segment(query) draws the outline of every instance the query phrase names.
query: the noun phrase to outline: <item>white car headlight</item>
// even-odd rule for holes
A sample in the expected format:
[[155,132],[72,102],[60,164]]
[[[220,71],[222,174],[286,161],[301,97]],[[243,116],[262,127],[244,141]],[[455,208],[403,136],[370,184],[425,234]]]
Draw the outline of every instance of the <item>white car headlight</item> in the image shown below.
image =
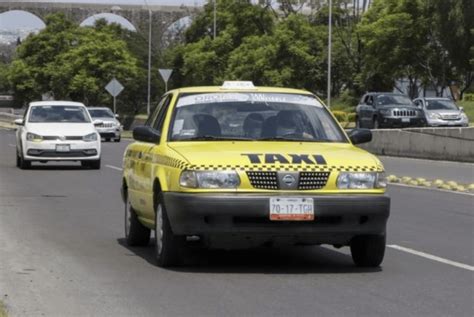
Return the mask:
[[26,135],[26,137],[27,141],[40,142],[43,140],[43,137],[37,134],[28,132]]
[[235,171],[182,171],[180,178],[180,186],[184,187],[193,188],[216,189],[228,189],[237,188],[240,184],[240,179],[238,175]]
[[83,141],[88,142],[97,141],[98,139],[97,133],[90,133],[90,134],[83,136]]
[[441,116],[437,113],[429,112],[428,114],[428,118],[433,119],[441,119]]
[[387,184],[385,173],[381,172],[341,172],[337,179],[337,187],[340,189],[364,189],[385,188]]
[[461,114],[461,120],[466,121],[468,121],[468,119],[467,115],[463,112]]

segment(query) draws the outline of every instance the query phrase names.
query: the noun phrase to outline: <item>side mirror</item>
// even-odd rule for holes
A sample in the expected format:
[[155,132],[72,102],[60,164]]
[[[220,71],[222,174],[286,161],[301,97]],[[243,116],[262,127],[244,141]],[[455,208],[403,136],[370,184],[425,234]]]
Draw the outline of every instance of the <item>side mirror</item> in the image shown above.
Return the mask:
[[97,126],[95,127],[103,125],[103,121],[101,120],[94,120],[93,122],[94,126]]
[[21,119],[18,119],[14,120],[15,125],[22,126],[24,125],[24,120],[20,118]]
[[133,139],[139,141],[151,143],[158,143],[160,139],[161,136],[159,132],[152,128],[147,126],[139,126],[133,129]]
[[115,114],[115,118],[118,119],[120,118],[120,115],[119,114]]
[[350,141],[354,144],[358,144],[370,142],[372,139],[372,134],[370,130],[368,129],[353,129],[349,134]]
[[461,112],[464,112],[464,107],[460,106],[459,109]]

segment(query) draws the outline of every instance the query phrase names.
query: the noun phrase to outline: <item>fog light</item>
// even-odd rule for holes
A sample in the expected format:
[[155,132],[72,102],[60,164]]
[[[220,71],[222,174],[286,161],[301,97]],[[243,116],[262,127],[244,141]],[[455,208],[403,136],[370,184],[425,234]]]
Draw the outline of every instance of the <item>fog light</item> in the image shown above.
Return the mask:
[[87,155],[96,155],[97,153],[98,152],[94,149],[86,149],[88,150],[84,150],[84,153]]

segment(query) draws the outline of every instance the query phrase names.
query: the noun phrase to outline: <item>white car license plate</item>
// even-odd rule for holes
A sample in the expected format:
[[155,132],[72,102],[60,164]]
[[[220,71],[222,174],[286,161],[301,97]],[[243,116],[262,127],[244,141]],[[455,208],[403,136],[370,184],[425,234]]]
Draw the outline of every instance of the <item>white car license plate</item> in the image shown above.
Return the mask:
[[56,145],[56,152],[70,152],[70,145],[68,144],[59,144],[61,145]]
[[314,220],[314,204],[312,198],[280,198],[274,197],[270,199],[270,220],[279,221],[309,221]]
[[410,118],[402,118],[401,121],[406,123],[410,122]]

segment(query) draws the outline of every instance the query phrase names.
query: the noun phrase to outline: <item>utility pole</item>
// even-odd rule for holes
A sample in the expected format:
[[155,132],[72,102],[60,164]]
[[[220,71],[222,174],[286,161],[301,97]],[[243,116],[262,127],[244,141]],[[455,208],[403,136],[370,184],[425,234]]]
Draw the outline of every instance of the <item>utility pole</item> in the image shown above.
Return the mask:
[[148,84],[147,91],[147,113],[148,117],[150,115],[151,103],[151,48],[152,42],[151,44],[152,36],[152,12],[146,0],[144,0],[146,6],[147,6],[149,14],[149,22],[148,43],[148,73],[147,86]]
[[214,41],[216,37],[216,21],[217,5],[217,0],[213,0],[213,37]]
[[332,0],[328,0],[329,4],[329,18],[328,25],[329,29],[328,34],[328,65],[327,84],[327,105],[330,109],[331,105],[331,69],[332,39]]

